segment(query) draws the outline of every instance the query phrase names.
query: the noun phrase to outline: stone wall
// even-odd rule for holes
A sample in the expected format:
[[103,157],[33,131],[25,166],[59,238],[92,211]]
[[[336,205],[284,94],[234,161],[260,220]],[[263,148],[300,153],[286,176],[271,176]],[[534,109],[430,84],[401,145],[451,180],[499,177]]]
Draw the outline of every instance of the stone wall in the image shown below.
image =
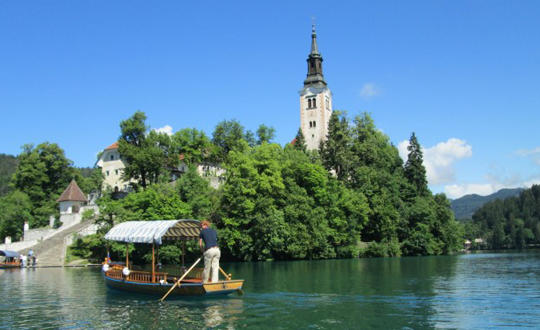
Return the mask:
[[[26,230],[24,233],[24,241],[17,242],[13,242],[9,244],[0,244],[0,250],[10,250],[19,251],[33,246],[55,235],[60,232],[65,230],[81,222],[82,220],[82,213],[88,209],[93,209],[96,214],[99,212],[98,206],[93,205],[82,207],[79,213],[73,214],[62,214],[60,217],[60,221],[62,222],[62,226],[56,229],[46,228],[39,228]],[[50,223],[51,227],[53,226],[55,218],[51,216]]]
[[24,241],[44,240],[44,239],[48,238],[51,233],[55,233],[56,231],[55,229],[45,228],[40,228],[36,229],[31,229],[24,233]]
[[73,243],[77,237],[82,237],[90,235],[95,234],[99,228],[98,224],[93,224],[76,232],[64,238],[63,245],[61,260],[64,262],[66,257],[67,247],[73,244]]
[[19,251],[24,249],[29,248],[37,244],[38,242],[37,240],[33,240],[31,241],[26,241],[16,242],[8,244],[0,244],[0,250],[6,250]]

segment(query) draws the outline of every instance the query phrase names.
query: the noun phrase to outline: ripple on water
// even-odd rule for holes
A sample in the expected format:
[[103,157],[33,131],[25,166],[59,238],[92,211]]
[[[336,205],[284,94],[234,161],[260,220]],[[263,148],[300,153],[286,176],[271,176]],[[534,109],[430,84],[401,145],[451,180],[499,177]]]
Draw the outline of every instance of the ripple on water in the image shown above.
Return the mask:
[[[1,296],[10,298],[0,300],[0,329],[248,329],[406,329],[535,328],[540,328],[540,275],[536,269],[540,258],[498,254],[433,258],[397,258],[390,260],[356,260],[309,262],[239,264],[231,266],[236,276],[247,278],[246,295],[212,299],[168,300],[161,304],[158,297],[130,294],[106,289],[98,269],[44,269],[0,272]],[[300,281],[289,281],[291,272],[298,278],[317,277],[312,286]],[[265,279],[249,282],[250,277]]]

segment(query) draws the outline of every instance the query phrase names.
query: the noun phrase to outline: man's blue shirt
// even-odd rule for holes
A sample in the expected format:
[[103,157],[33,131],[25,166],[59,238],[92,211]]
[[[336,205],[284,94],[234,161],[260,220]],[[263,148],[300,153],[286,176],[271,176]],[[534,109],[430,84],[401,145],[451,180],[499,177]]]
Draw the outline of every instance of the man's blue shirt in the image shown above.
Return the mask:
[[217,232],[213,229],[209,228],[205,228],[201,230],[200,235],[199,237],[204,240],[205,246],[205,250],[215,246],[218,246],[217,241]]

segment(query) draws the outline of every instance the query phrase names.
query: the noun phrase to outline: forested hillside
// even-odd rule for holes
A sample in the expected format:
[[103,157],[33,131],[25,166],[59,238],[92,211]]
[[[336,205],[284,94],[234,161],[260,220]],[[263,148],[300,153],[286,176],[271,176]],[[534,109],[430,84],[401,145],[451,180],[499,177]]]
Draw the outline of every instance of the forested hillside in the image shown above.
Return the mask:
[[487,244],[487,248],[496,249],[506,249],[523,248],[529,245],[533,245],[540,244],[540,186],[534,185],[532,188],[524,190],[517,197],[509,197],[505,199],[499,199],[486,203],[473,214],[473,225],[472,232],[476,231],[474,236],[484,238]]
[[451,201],[451,207],[455,217],[458,220],[471,219],[474,212],[486,203],[498,199],[502,199],[519,195],[523,190],[523,188],[517,188],[513,189],[502,189],[497,192],[487,196],[481,196],[476,194],[466,195],[460,198]]

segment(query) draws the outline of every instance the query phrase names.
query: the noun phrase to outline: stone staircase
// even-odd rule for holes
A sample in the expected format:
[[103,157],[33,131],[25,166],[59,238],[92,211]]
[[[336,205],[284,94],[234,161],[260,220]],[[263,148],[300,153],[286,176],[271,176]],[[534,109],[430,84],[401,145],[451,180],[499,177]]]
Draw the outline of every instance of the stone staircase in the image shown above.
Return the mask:
[[38,244],[26,249],[19,251],[22,254],[27,255],[29,250],[32,249],[38,261],[38,267],[61,267],[65,265],[62,258],[65,254],[64,247],[64,239],[70,235],[92,225],[93,221],[85,221],[70,227],[62,231]]

